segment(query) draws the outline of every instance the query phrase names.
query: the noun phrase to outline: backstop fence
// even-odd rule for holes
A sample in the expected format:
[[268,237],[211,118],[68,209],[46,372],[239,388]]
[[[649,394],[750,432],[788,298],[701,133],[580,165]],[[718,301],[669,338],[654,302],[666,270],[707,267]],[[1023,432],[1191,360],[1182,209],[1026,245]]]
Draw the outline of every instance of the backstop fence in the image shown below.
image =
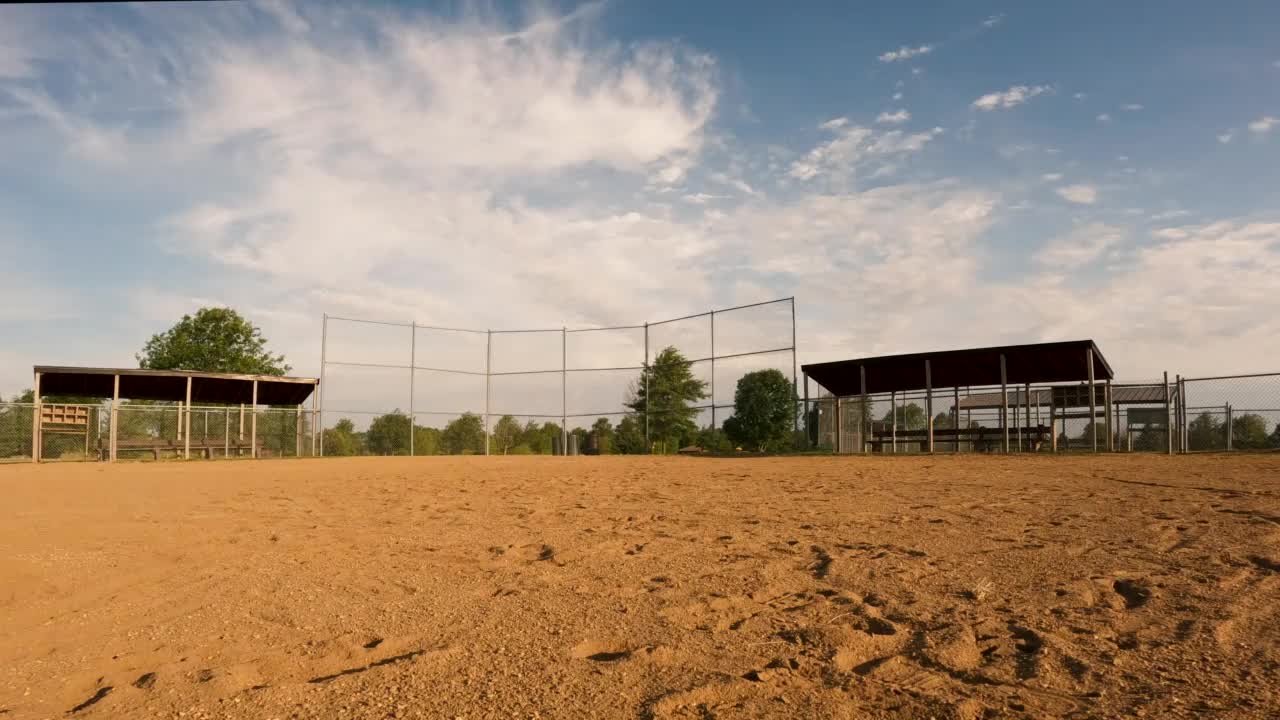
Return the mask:
[[[674,451],[672,425],[719,428],[732,412],[736,381],[750,371],[773,368],[789,378],[794,389],[797,377],[794,298],[784,298],[670,319],[611,327],[486,330],[324,316],[317,425],[320,429],[319,455],[550,452],[568,454],[605,451],[598,438],[608,437],[631,452]],[[705,384],[704,396],[687,403],[688,413],[663,407],[659,398],[670,395],[670,388],[650,388],[647,383],[668,381],[658,368],[672,363],[676,352],[691,379]]]

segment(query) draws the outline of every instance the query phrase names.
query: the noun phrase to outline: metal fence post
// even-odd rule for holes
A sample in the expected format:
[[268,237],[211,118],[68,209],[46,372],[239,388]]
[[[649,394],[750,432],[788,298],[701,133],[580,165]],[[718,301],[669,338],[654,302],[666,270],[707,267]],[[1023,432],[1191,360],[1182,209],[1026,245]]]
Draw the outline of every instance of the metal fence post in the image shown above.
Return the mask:
[[1008,403],[1007,380],[1007,363],[1005,355],[1002,352],[999,357],[1000,365],[1001,387],[1001,394],[1002,398],[1000,416],[1000,420],[1003,438],[1002,445],[1003,452],[1007,454],[1010,450],[1010,436],[1008,424]]
[[860,412],[858,425],[859,429],[859,439],[862,446],[861,451],[865,455],[869,450],[869,444],[867,441],[867,426],[869,417],[866,375],[865,366],[860,364],[859,368],[860,386],[861,391],[859,412]]
[[251,431],[251,437],[250,441],[251,449],[251,458],[255,459],[258,457],[257,428],[258,381],[254,379],[252,387]]
[[[1092,451],[1096,453],[1098,449],[1097,440],[1097,420],[1095,388],[1095,375],[1093,351],[1091,347],[1086,350],[1086,358],[1089,394],[1089,405],[1090,411],[1089,424],[1089,428],[1091,447]],[[1166,393],[1167,391],[1167,372],[1166,374]]]
[[[323,396],[325,385],[325,377],[327,341],[327,313],[324,313],[322,321],[322,345],[320,363],[320,385],[318,389],[318,401],[317,422],[319,434],[319,456],[324,457],[323,412]],[[241,439],[242,441],[243,417],[243,406],[242,404],[241,427]]]
[[645,398],[644,409],[644,432],[646,448],[646,453],[650,452],[652,447],[650,436],[649,407],[650,407],[649,388],[649,323],[645,321],[644,326],[644,354],[645,352],[642,374],[644,385]]
[[896,395],[896,391],[890,391],[890,398],[891,435],[891,453],[896,455],[898,448],[897,434],[898,418]]
[[119,394],[119,374],[113,375],[113,394],[111,406],[110,426],[109,455],[110,461],[115,462],[117,459],[118,449],[118,416]]
[[[791,345],[791,352],[793,360],[793,398],[798,394],[798,361],[797,357],[795,299],[793,295],[790,299],[792,340]],[[805,410],[806,446],[808,443],[808,429],[807,414],[808,410],[806,402]],[[793,417],[793,437],[798,427],[797,420]],[[807,375],[806,377],[806,396],[807,394]]]
[[710,369],[711,379],[710,383],[711,397],[711,427],[714,429],[716,425],[716,406],[715,383],[715,310],[709,312],[710,320]]
[[485,376],[485,415],[484,419],[485,427],[485,456],[490,455],[491,436],[490,415],[491,409],[490,405],[491,391],[491,357],[492,329],[486,331],[486,353]]
[[1230,453],[1233,449],[1233,418],[1232,405],[1228,402],[1225,406],[1225,411],[1226,421],[1225,425],[1226,441],[1226,450]]
[[190,460],[190,424],[192,387],[193,377],[187,376],[186,387],[185,402],[180,411],[180,430],[182,433],[184,441],[184,460]]
[[926,411],[927,453],[934,453],[934,428],[933,405],[933,391],[932,386],[931,363],[929,359],[925,359],[926,398]]
[[562,451],[567,457],[568,453],[567,405],[567,327],[562,327],[562,439]]
[[[1167,429],[1172,427],[1173,420],[1170,389],[1168,381],[1168,372],[1164,371],[1163,375],[1164,397],[1166,424]],[[1167,454],[1173,454],[1173,442],[1171,430],[1167,430],[1166,433]]]
[[41,396],[41,373],[37,371],[34,374],[33,397],[32,430],[32,463],[40,462],[42,441],[41,430],[42,411]]
[[230,406],[224,409],[224,459],[229,457],[230,437],[229,429],[230,427]]
[[416,370],[416,320],[411,322],[411,350],[410,373],[409,421],[409,448],[411,457],[415,456],[414,435],[415,414],[414,409]]

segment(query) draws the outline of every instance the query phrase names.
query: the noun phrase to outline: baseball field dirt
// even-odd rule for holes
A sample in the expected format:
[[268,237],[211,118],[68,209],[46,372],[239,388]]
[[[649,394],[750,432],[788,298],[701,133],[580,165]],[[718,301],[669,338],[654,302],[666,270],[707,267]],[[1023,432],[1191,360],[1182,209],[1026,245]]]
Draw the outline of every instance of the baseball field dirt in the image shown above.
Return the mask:
[[1280,718],[1280,455],[1201,456],[677,458],[620,457],[396,458],[0,466],[0,718],[967,718]]

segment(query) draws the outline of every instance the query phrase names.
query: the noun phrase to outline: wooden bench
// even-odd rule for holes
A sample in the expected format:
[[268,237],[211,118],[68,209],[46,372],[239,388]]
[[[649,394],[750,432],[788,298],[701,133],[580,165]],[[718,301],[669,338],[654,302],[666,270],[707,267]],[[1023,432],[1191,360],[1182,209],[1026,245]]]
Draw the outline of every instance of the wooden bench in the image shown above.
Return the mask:
[[[1000,448],[1003,441],[1003,431],[999,428],[978,427],[974,428],[935,428],[933,432],[935,447],[942,443],[968,442],[978,452],[991,452]],[[1017,443],[1018,434],[1020,430],[1024,441],[1030,440],[1033,451],[1038,451],[1048,442],[1050,430],[1046,425],[1020,427],[1012,427],[1008,430],[1011,444]],[[897,430],[896,437],[898,444],[920,444],[922,451],[928,440],[928,431],[925,429]],[[893,446],[895,432],[888,430],[880,430],[874,432],[868,443],[874,452],[882,453]]]
[[[156,461],[160,460],[162,452],[172,452],[180,456],[184,453],[186,446],[183,441],[167,438],[152,438],[137,440],[117,440],[117,452],[134,451],[150,451]],[[247,442],[233,441],[229,445],[222,442],[208,442],[194,441],[189,445],[193,455],[197,454],[205,459],[211,459],[216,452],[226,451],[228,455],[242,456],[251,452],[251,447]],[[99,458],[105,460],[109,454],[109,441],[105,438],[100,440],[98,450]]]

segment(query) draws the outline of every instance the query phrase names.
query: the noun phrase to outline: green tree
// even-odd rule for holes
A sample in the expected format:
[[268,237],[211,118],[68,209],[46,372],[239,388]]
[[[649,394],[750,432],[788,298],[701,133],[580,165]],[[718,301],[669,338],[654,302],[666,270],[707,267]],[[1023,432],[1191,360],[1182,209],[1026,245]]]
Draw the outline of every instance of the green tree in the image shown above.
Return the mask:
[[725,453],[733,450],[734,446],[725,431],[721,429],[708,427],[699,431],[696,441],[696,445],[706,452],[715,453]]
[[446,454],[483,454],[485,438],[483,423],[480,416],[472,413],[465,413],[447,424],[441,436],[442,446]]
[[1213,450],[1225,448],[1225,422],[1210,412],[1203,412],[1187,425],[1188,446],[1189,450]]
[[1277,424],[1269,438],[1269,447],[1275,449],[1280,449],[1280,423]]
[[1267,433],[1267,422],[1263,416],[1253,413],[1247,413],[1233,417],[1231,425],[1233,449],[1262,449],[1268,447],[1269,441]]
[[369,452],[378,455],[407,455],[409,450],[409,431],[410,425],[409,416],[402,414],[398,409],[390,413],[379,416],[373,420],[366,434],[366,442]]
[[258,328],[231,308],[201,308],[194,317],[187,314],[169,330],[151,337],[137,356],[140,368],[159,370],[180,370],[285,376],[290,368],[282,355],[272,355],[266,348],[267,342]]
[[605,417],[600,417],[593,423],[591,431],[595,438],[597,452],[600,454],[611,454],[613,451],[614,439],[614,429],[610,420]]
[[442,430],[432,427],[425,427],[414,424],[414,454],[418,456],[429,455],[437,455],[442,453]]
[[522,429],[518,421],[510,415],[503,415],[494,426],[493,435],[494,449],[505,456],[510,450],[521,442]]
[[778,369],[765,369],[744,374],[737,382],[734,401],[734,414],[725,420],[723,430],[728,439],[737,445],[751,448],[761,452],[779,449],[790,445],[796,398],[791,382]]
[[699,411],[693,404],[707,397],[707,382],[694,377],[690,363],[676,348],[669,346],[659,353],[652,364],[645,369],[631,391],[631,397],[626,403],[627,407],[641,416],[648,416],[650,439],[666,452],[677,450],[682,440],[694,438],[698,430],[695,420]]
[[926,424],[926,415],[922,407],[914,403],[898,404],[894,409],[885,413],[881,421],[887,428],[891,426],[895,413],[897,417],[897,430],[917,430],[924,429]]
[[613,450],[620,454],[645,454],[647,449],[644,437],[643,420],[629,414],[620,421],[614,433],[613,440]]
[[334,428],[324,430],[324,451],[326,455],[335,456],[351,456],[359,454],[360,448],[360,442],[353,423],[350,419],[344,418],[338,421]]

